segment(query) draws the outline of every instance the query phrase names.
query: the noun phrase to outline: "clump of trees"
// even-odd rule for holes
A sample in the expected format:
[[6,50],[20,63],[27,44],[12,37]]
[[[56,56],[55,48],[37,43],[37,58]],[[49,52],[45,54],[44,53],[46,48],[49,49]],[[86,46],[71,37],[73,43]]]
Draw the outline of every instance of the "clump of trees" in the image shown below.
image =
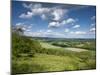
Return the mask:
[[[28,63],[29,62],[27,60],[32,58],[30,57],[34,57],[36,52],[40,52],[41,48],[41,47],[40,43],[36,40],[34,40],[24,35],[24,30],[20,28],[15,28],[12,32],[12,67],[11,65],[12,71],[12,75],[16,75],[18,72],[18,74],[21,73],[26,73],[33,72],[35,69],[36,67],[38,70],[42,70],[43,69],[40,65],[36,64],[32,64]],[[24,60],[19,62],[21,63],[16,62],[20,59],[20,60]],[[27,61],[26,63],[23,61]]]
[[28,37],[17,35],[19,34],[13,33],[12,36],[12,52],[13,56],[20,57],[22,55],[20,54],[25,54],[25,53],[29,55],[30,56],[34,56],[35,51],[33,49],[33,44],[32,40],[27,38]]
[[17,28],[16,27],[13,29],[12,36],[12,56],[15,57],[19,57],[23,55],[25,56],[25,55],[30,57],[34,56],[35,52],[38,52],[39,49],[41,49],[41,47],[38,41],[37,40],[33,40],[24,35],[24,31],[21,27]]

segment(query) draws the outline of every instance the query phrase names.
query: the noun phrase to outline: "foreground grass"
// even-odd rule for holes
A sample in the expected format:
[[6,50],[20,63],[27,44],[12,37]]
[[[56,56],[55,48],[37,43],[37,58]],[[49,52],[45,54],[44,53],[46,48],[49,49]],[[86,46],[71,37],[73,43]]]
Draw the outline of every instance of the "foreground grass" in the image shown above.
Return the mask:
[[[16,60],[14,59],[12,63],[13,64],[12,68],[13,68],[12,70],[13,74],[17,74],[28,73],[39,72],[43,72],[58,71],[66,71],[79,70],[94,69],[95,69],[95,63],[96,65],[95,60],[96,59],[92,57],[90,58],[89,56],[89,59],[84,59],[80,57],[74,55],[72,56],[59,56],[55,55],[41,54],[38,53],[34,55],[36,56],[34,57],[29,58],[31,57],[21,57],[16,59]],[[82,57],[84,57],[83,55]]]
[[[44,41],[45,42],[43,42],[39,40],[34,40],[30,39],[25,36],[23,36],[13,33],[12,46],[12,70],[11,68],[12,75],[19,74],[28,73],[41,72],[45,72],[62,71],[71,71],[78,70],[95,69],[96,67],[96,58],[95,58],[96,56],[95,49],[93,50],[91,50],[90,46],[86,45],[85,48],[80,47],[79,49],[77,46],[77,48],[74,46],[73,41],[69,44],[72,46],[65,47],[61,47],[65,45],[63,45],[59,44],[61,45],[53,45],[52,43]],[[88,47],[89,49],[89,50],[87,49]],[[86,49],[88,50],[83,50]]]

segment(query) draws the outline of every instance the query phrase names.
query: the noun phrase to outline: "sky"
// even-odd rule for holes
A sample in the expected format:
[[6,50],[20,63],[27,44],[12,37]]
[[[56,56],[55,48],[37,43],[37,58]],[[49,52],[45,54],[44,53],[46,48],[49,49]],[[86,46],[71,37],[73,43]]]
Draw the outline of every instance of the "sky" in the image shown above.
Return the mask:
[[43,37],[60,38],[95,38],[96,24],[96,8],[95,6],[81,5],[65,4],[49,3],[38,2],[16,1],[12,1],[11,17],[11,21],[12,27],[22,27],[22,28],[24,31],[24,35],[28,36],[37,37]]

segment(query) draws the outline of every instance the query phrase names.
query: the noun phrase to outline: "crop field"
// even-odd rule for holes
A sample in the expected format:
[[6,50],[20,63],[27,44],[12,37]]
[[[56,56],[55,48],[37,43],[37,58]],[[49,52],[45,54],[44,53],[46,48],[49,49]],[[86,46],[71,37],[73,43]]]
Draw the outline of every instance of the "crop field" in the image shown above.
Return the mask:
[[78,52],[87,51],[89,50],[86,49],[76,48],[68,47],[64,48],[66,47],[62,48],[64,47],[55,46],[47,43],[40,42],[42,43],[40,43],[43,48],[52,49],[56,49],[69,50]]
[[67,50],[75,51],[78,52],[87,51],[89,50],[78,48],[64,48]]
[[53,49],[64,49],[61,47],[52,45],[48,43],[42,42],[40,42],[41,46],[44,48],[50,49],[48,48]]

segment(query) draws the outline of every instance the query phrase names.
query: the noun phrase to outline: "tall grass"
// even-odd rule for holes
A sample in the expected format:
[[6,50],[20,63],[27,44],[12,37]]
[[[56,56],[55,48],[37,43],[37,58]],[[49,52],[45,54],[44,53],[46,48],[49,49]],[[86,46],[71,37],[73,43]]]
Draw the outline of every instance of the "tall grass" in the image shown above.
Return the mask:
[[45,47],[42,47],[40,42],[42,41],[34,40],[33,40],[25,36],[21,36],[17,34],[13,33],[12,36],[12,67],[11,65],[12,71],[12,75],[26,73],[39,72],[56,71],[63,71],[80,70],[91,69],[95,69],[96,67],[96,60],[95,60],[96,58],[95,51],[89,51],[91,50],[84,52],[86,51],[82,52],[77,52],[66,50],[62,49],[64,48],[58,47],[57,48],[54,46],[50,46],[49,44],[47,45],[51,47],[52,48],[48,48],[47,49],[46,44],[45,45],[44,43]]

